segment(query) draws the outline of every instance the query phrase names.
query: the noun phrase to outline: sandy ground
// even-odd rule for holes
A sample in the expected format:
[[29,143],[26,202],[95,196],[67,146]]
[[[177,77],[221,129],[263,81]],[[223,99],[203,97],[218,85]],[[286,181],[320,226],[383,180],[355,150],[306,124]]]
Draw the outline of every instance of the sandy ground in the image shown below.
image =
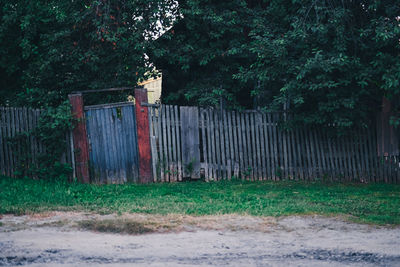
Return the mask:
[[[31,216],[3,216],[0,220],[0,266],[177,266],[400,266],[400,227],[379,227],[346,222],[338,218],[326,218],[317,216],[270,218],[231,215],[198,217],[172,215],[164,216],[135,214],[113,215],[98,215],[78,213],[65,213],[58,212]],[[92,222],[107,222],[107,225],[122,225],[127,226],[110,230],[123,233],[106,233],[90,230],[84,230],[87,221]],[[138,225],[145,226],[146,234],[126,234],[125,230]]]

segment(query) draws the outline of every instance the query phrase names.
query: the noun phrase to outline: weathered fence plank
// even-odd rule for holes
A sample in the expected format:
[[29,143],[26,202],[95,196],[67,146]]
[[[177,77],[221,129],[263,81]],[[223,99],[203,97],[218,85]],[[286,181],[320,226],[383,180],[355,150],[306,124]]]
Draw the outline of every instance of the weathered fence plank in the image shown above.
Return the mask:
[[[11,177],[22,176],[28,176],[36,178],[36,171],[39,166],[39,157],[45,153],[46,149],[35,135],[34,131],[37,126],[41,111],[39,110],[23,107],[0,107],[0,175],[3,175]],[[63,163],[71,164],[70,156],[65,155],[59,159]],[[70,145],[68,141],[66,145]]]
[[[164,155],[167,161],[165,174],[171,175],[171,182],[177,179],[173,174],[179,172],[178,164],[186,164],[184,158],[180,159],[178,155],[186,153],[184,138],[195,138],[187,144],[198,148],[199,161],[204,170],[203,174],[206,181],[212,180],[229,179],[234,175],[243,179],[259,180],[284,178],[306,180],[324,179],[335,180],[378,181],[382,179],[387,182],[398,183],[399,169],[397,156],[380,159],[376,156],[376,141],[371,130],[347,136],[338,137],[320,129],[301,128],[289,131],[281,130],[278,124],[281,119],[285,120],[284,114],[255,111],[224,111],[208,108],[204,108],[196,112],[197,119],[191,120],[192,114],[184,108],[180,108],[180,116],[177,111],[177,106],[160,106],[158,118],[151,121],[153,125],[157,125],[160,129],[159,134],[154,127],[153,132],[157,140],[157,155]],[[187,135],[188,120],[192,122],[192,134]],[[163,108],[169,109],[165,114],[161,115]],[[180,154],[179,150],[180,144],[183,148]],[[157,112],[151,111],[152,117]]]

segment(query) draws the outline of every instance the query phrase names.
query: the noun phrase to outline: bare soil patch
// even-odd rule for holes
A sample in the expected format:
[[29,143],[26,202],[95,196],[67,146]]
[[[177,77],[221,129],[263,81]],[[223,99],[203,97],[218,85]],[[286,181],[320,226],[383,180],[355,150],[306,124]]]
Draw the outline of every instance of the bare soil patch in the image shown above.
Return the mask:
[[122,266],[285,266],[400,266],[400,227],[387,227],[350,223],[338,218],[329,218],[318,216],[294,216],[277,218],[231,215],[197,217],[177,215],[118,214],[102,215],[86,213],[62,212],[52,212],[40,214],[19,216],[5,215],[0,219],[0,266]]

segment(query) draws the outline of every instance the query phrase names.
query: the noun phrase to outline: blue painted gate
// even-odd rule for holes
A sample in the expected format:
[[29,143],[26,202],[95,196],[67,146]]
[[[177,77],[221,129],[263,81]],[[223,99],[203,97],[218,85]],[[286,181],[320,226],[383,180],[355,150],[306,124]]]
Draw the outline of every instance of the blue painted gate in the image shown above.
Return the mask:
[[91,180],[100,183],[115,183],[138,182],[138,152],[135,105],[131,102],[104,105],[86,106],[85,111],[87,130],[88,134],[90,162],[89,164]]

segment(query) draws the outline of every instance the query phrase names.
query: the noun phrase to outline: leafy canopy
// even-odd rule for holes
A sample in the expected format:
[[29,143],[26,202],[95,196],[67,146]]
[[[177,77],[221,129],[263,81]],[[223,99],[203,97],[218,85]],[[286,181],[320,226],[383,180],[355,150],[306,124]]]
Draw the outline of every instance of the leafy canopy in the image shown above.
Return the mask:
[[0,49],[0,92],[1,102],[8,100],[17,104],[37,106],[43,106],[47,104],[55,106],[63,102],[69,92],[94,88],[103,88],[119,86],[134,86],[139,78],[144,78],[146,73],[151,67],[144,53],[146,48],[150,46],[154,35],[164,28],[171,24],[175,8],[174,1],[164,0],[120,0],[74,1],[70,0],[58,1],[29,1],[16,0],[12,1],[1,1],[0,6],[1,23],[0,28],[0,40],[2,45]]
[[304,0],[236,0],[232,1],[194,0],[179,1],[179,11],[182,17],[171,30],[158,41],[158,50],[151,55],[156,64],[164,73],[164,100],[171,103],[183,102],[195,104],[216,105],[220,95],[233,107],[248,107],[259,106],[275,110],[284,107],[296,113],[295,120],[312,124],[325,125],[330,122],[343,127],[368,124],[380,108],[382,96],[394,99],[400,95],[400,20],[400,2],[393,0],[328,0],[324,1]]

